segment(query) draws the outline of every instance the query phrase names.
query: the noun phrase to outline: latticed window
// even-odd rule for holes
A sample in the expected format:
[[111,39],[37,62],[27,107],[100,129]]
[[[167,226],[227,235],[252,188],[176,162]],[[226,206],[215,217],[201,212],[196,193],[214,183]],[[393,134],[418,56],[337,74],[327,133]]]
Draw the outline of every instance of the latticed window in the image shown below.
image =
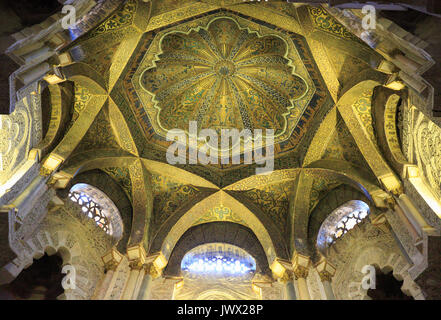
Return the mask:
[[70,189],[69,198],[74,202],[81,206],[83,212],[90,218],[94,220],[98,227],[102,228],[105,232],[117,240],[121,239],[123,232],[123,223],[118,209],[111,199],[103,192],[99,189],[91,185],[84,183],[77,183]]
[[97,225],[101,228],[108,234],[110,234],[110,226],[109,219],[105,215],[102,208],[86,194],[82,192],[72,191],[69,194],[69,198],[81,206],[83,212],[90,218],[94,220]]
[[368,216],[370,211],[369,207],[365,202],[357,200],[352,200],[337,208],[325,219],[320,228],[317,239],[317,247],[322,250],[332,245],[337,239],[341,237],[361,222]]
[[331,244],[337,239],[342,236],[363,220],[368,214],[368,210],[358,210],[352,212],[346,216],[343,217],[337,225],[337,227],[334,233],[329,235],[331,236],[328,239],[328,243]]

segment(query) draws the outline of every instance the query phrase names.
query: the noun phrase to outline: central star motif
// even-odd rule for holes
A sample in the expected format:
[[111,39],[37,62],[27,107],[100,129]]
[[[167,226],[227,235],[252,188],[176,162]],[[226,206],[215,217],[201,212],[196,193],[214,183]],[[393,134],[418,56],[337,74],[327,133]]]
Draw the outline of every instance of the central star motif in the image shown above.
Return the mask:
[[[274,129],[276,138],[287,130],[287,118],[296,107],[295,101],[302,98],[308,92],[308,86],[305,80],[296,74],[291,60],[287,56],[288,47],[285,40],[275,35],[260,36],[256,31],[240,27],[237,21],[229,17],[217,17],[210,21],[207,26],[192,29],[188,32],[174,31],[165,34],[160,41],[160,52],[153,66],[144,70],[139,79],[141,88],[150,94],[154,107],[158,110],[156,122],[165,131],[176,129],[187,130],[190,121],[197,121],[199,130],[209,128],[217,130],[226,129]],[[300,114],[295,109],[293,114]]]

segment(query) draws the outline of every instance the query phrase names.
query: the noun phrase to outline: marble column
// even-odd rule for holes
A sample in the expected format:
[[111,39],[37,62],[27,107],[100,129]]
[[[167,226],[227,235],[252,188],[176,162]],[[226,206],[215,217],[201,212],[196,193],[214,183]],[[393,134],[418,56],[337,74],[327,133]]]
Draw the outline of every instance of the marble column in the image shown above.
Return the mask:
[[293,272],[297,283],[299,298],[299,300],[311,300],[307,283],[306,279],[307,279],[309,271],[310,259],[309,257],[301,254],[295,253],[293,260]]
[[151,285],[152,280],[160,276],[164,267],[168,264],[166,259],[160,251],[159,253],[153,254],[147,257],[145,263],[143,267],[143,277],[138,290],[137,289],[136,294],[137,300],[145,300],[149,299],[150,295],[150,291]]
[[307,269],[303,267],[298,267],[294,270],[295,280],[296,278],[299,294],[299,300],[311,300],[307,283],[306,278],[307,280],[308,273],[308,269]]
[[106,254],[102,258],[106,272],[104,277],[97,291],[94,296],[93,300],[101,300],[106,299],[108,293],[113,286],[115,281],[115,272],[123,257],[121,253],[119,253],[114,247]]
[[132,300],[138,300],[138,296],[143,282],[146,274],[146,270],[145,270],[144,266],[142,266],[139,272],[138,277],[136,280],[136,281],[132,296]]
[[122,300],[132,300],[137,298],[137,290],[140,286],[140,281],[142,281],[143,276],[145,271],[144,271],[143,267],[146,262],[146,252],[142,244],[138,244],[130,247],[127,250],[127,254],[129,261],[130,270],[128,279],[122,296]]
[[146,272],[142,282],[140,288],[138,295],[137,300],[148,300],[150,296],[150,293],[151,283],[153,279],[149,272]]
[[122,296],[122,300],[132,300],[133,298],[138,278],[142,269],[142,265],[138,262],[131,262],[130,265],[130,270],[129,275],[126,286],[125,287],[124,292]]
[[285,300],[297,300],[293,279],[287,281],[286,280],[284,289],[285,291]]
[[334,266],[329,263],[323,256],[320,261],[317,263],[315,267],[319,275],[324,291],[324,295],[327,301],[328,300],[335,300],[335,296],[333,291],[331,282],[336,270]]
[[325,296],[327,300],[336,300],[333,291],[331,283],[332,279],[332,277],[329,273],[325,272],[321,272],[323,273],[319,273],[320,279],[321,279],[324,290]]

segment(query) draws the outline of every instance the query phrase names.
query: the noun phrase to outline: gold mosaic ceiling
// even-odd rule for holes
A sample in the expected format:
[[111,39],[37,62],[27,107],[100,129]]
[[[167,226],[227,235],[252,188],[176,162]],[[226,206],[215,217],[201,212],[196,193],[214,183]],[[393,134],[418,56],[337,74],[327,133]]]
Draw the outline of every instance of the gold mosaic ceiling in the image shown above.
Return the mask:
[[[123,6],[94,30],[68,48],[73,57],[96,70],[101,83],[106,83],[113,102],[111,116],[114,122],[118,116],[113,109],[118,108],[125,125],[119,124],[114,128],[124,143],[124,149],[143,158],[165,162],[165,150],[170,144],[165,138],[167,131],[173,128],[188,129],[189,120],[198,120],[199,129],[210,128],[219,130],[224,128],[275,129],[277,137],[275,143],[275,169],[299,167],[317,129],[324,117],[334,105],[338,90],[360,72],[346,58],[348,54],[363,57],[357,53],[366,49],[340,30],[346,30],[323,11],[317,12],[308,7],[298,10],[291,6],[262,4],[219,7],[189,0],[187,5],[168,0],[154,2],[150,20],[144,19],[149,15],[150,5],[134,0],[128,0]],[[223,186],[255,174],[255,165],[211,164],[207,165],[177,165],[182,168]],[[102,140],[103,134],[92,128],[89,135],[96,145],[114,148],[105,141],[99,145],[95,140]],[[347,76],[339,83],[339,70]],[[327,58],[337,57],[332,65]],[[123,134],[131,134],[129,139],[122,139]],[[121,130],[126,124],[128,133]],[[328,24],[320,23],[324,18]]]
[[178,129],[188,132],[189,121],[197,121],[198,130],[210,128],[220,133],[222,129],[251,129],[274,129],[276,152],[289,151],[296,147],[317,111],[325,104],[330,102],[328,92],[306,44],[305,38],[297,34],[279,29],[262,21],[246,18],[225,10],[217,10],[146,35],[124,80],[124,85],[132,107],[139,122],[149,140],[165,147],[169,146],[164,140],[169,130]]
[[[113,163],[119,153],[126,158],[135,154],[145,162],[152,160],[160,169],[152,178],[154,198],[153,229],[155,230],[172,216],[190,204],[210,195],[218,188],[229,188],[226,194],[215,198],[197,214],[208,213],[200,219],[207,221],[229,220],[236,222],[240,221],[234,214],[246,212],[242,206],[238,211],[217,210],[219,203],[234,209],[238,203],[223,203],[218,199],[238,199],[263,216],[269,216],[277,229],[284,230],[289,221],[289,201],[296,186],[298,174],[304,170],[312,174],[303,179],[311,185],[310,189],[301,190],[305,195],[305,210],[313,209],[324,193],[338,185],[334,173],[319,169],[316,178],[314,169],[285,169],[306,166],[319,159],[327,159],[347,165],[346,161],[366,167],[354,140],[342,121],[337,121],[337,112],[327,88],[337,97],[338,90],[350,80],[361,71],[358,61],[348,64],[347,54],[364,57],[351,49],[364,50],[359,43],[348,37],[344,29],[322,11],[304,9],[302,18],[293,18],[258,5],[235,8],[204,7],[202,3],[189,7],[180,6],[175,12],[164,3],[175,3],[168,0],[154,2],[162,7],[160,13],[153,7],[150,21],[146,20],[146,3],[130,0],[93,32],[77,42],[70,52],[79,62],[80,67],[86,64],[98,72],[92,76],[108,86],[109,100],[90,128],[70,163],[88,161],[91,155],[98,157],[113,156],[111,166],[105,170],[123,186],[130,199],[135,199],[141,208],[138,174],[132,167],[126,172],[118,172],[126,159]],[[178,166],[181,170],[165,165],[164,149],[170,144],[164,140],[167,130],[174,128],[187,129],[189,120],[197,120],[200,128],[277,129],[275,172],[272,176],[255,176],[254,165],[190,165]],[[92,89],[78,81],[75,85],[75,111],[79,114],[96,104]],[[320,131],[319,139],[311,142],[321,123],[325,123],[325,132]],[[197,185],[204,179],[214,184],[201,188]],[[265,187],[255,188],[261,178]],[[321,23],[325,17],[328,24]],[[335,59],[327,59],[331,54]]]
[[[221,129],[274,129],[276,137],[284,136],[288,126],[288,116],[298,119],[303,111],[299,100],[308,93],[308,85],[300,76],[295,74],[294,66],[288,54],[288,46],[282,38],[272,35],[263,36],[239,25],[236,20],[229,17],[216,17],[206,27],[192,28],[188,34],[178,31],[168,33],[160,39],[160,53],[154,67],[144,70],[139,78],[142,89],[151,94],[155,109],[151,109],[150,117],[157,127],[165,131],[176,128],[187,130],[190,121],[194,120],[198,121],[198,129],[213,128],[220,134]],[[291,127],[296,121],[290,121]]]

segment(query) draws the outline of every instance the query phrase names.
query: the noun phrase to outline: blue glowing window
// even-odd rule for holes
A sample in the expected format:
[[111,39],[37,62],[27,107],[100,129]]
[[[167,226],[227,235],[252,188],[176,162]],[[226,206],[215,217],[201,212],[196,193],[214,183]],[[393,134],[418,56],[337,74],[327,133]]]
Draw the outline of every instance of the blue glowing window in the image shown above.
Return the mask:
[[256,268],[256,261],[247,252],[237,247],[231,245],[219,243],[201,245],[193,249],[185,255],[181,263],[181,269],[185,272],[196,274],[231,275],[237,275],[239,276],[249,274],[255,272]]

